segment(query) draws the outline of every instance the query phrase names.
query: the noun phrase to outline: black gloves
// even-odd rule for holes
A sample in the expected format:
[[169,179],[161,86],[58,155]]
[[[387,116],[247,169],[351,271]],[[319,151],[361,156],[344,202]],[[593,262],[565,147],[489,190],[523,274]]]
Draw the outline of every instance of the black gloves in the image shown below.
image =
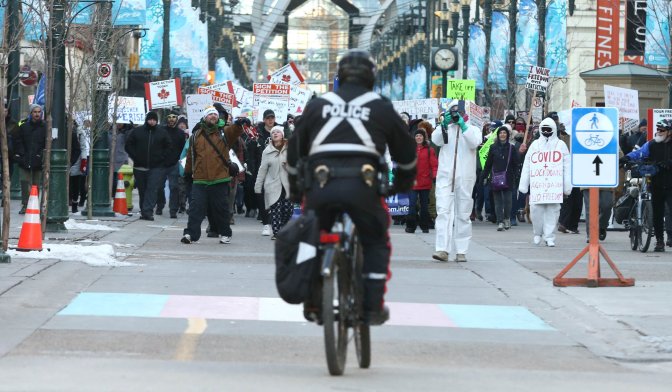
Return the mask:
[[623,157],[619,158],[619,167],[622,167],[627,163],[631,161],[631,159],[629,156],[625,155]]
[[241,126],[241,127],[246,126],[251,126],[251,122],[248,118],[244,117],[239,117],[234,120],[234,124]]

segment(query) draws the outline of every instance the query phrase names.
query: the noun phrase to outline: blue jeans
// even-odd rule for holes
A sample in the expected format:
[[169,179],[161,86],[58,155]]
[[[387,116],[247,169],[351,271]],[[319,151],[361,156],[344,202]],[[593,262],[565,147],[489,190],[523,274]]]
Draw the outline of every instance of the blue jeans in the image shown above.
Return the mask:
[[[418,190],[409,192],[409,211],[406,223],[408,228],[415,230],[418,224],[422,230],[428,230],[429,226],[429,199],[430,189],[426,190]],[[417,204],[419,198],[420,204],[419,222],[416,222],[417,210]]]

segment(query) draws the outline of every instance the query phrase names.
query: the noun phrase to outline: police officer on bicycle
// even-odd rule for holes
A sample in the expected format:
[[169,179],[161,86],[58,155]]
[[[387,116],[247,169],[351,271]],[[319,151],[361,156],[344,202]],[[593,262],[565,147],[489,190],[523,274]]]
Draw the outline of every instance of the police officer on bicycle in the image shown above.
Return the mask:
[[[384,197],[388,183],[388,172],[384,157],[386,146],[397,165],[393,187],[396,192],[410,191],[414,181],[416,160],[415,145],[402,120],[389,101],[372,91],[375,80],[375,63],[366,50],[352,49],[345,53],[338,64],[338,77],[340,85],[337,92],[329,92],[309,102],[289,142],[288,153],[288,167],[292,197],[297,201],[303,198],[305,209],[315,210],[322,230],[329,230],[337,214],[340,210],[347,212],[356,225],[363,248],[364,301],[364,320],[371,325],[380,325],[389,318],[389,311],[384,304],[383,296],[386,290],[391,252],[388,231],[390,219]],[[304,314],[309,315],[313,305],[305,303]],[[318,309],[312,309],[312,313],[319,314]]]
[[[653,225],[656,242],[654,249],[655,252],[663,252],[665,249],[664,234],[664,226],[665,206],[672,210],[672,120],[661,120],[656,123],[656,130],[653,140],[648,141],[639,149],[631,152],[620,159],[621,163],[633,161],[649,160],[656,165],[659,169],[657,173],[651,177],[651,195],[653,214]],[[668,236],[668,246],[672,246],[672,242]]]

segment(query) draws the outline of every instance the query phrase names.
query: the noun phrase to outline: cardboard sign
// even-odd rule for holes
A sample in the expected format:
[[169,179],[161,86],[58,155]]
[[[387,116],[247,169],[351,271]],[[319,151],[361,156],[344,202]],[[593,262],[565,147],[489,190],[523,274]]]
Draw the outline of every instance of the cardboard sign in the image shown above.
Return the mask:
[[536,151],[530,154],[530,204],[538,204],[563,203],[563,183],[564,179],[563,172],[563,153],[558,149],[547,151]]
[[484,108],[472,102],[468,102],[466,106],[468,107],[466,111],[469,117],[469,121],[470,125],[477,126],[480,130],[484,124]]
[[304,79],[295,63],[291,61],[290,63],[282,67],[273,73],[269,78],[269,83],[280,84],[288,84],[296,86],[304,82]]
[[475,101],[475,80],[469,80],[449,79],[447,82],[447,98],[453,99]]
[[604,85],[605,107],[614,107],[618,109],[620,117],[639,121],[639,113],[638,92],[637,90],[629,89],[606,85]]
[[212,90],[207,87],[198,87],[198,94],[210,94],[213,103],[217,102],[222,104],[222,106],[226,109],[228,113],[231,113],[235,103],[235,95],[232,93],[221,91],[216,90]]
[[293,115],[301,115],[307,103],[310,99],[313,93],[309,90],[301,88],[297,86],[292,86],[290,94],[289,113]]
[[[146,114],[145,109],[145,100],[141,97],[125,97],[121,96],[116,98],[116,102],[117,106],[116,111],[116,124],[128,124],[132,122],[137,125],[144,123]],[[115,116],[115,96],[111,94],[108,98],[108,121],[113,124],[115,121],[114,114]]]
[[268,109],[274,110],[276,118],[280,123],[284,121],[289,111],[289,106],[291,86],[288,84],[256,83],[253,85],[254,103],[253,107],[257,110],[255,117],[258,121],[263,121],[263,112]]
[[211,94],[187,94],[185,98],[186,98],[186,110],[188,122],[188,128],[189,132],[201,119],[203,117],[203,113],[205,109],[213,104]]
[[526,89],[537,91],[544,92],[546,91],[549,83],[550,75],[550,69],[541,67],[534,66],[530,66],[530,68],[527,79],[526,84]]
[[174,106],[180,106],[182,103],[182,94],[180,84],[180,78],[174,79],[145,83],[145,97],[147,100],[149,109],[151,110],[161,108],[171,108]]

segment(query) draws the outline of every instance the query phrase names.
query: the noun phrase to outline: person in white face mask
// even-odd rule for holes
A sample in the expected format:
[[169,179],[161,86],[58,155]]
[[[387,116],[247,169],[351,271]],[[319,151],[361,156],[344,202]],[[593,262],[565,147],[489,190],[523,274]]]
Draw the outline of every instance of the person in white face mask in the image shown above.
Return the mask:
[[[642,148],[631,152],[619,160],[623,163],[631,160],[634,161],[649,160],[658,167],[658,172],[651,177],[651,196],[653,212],[653,223],[656,240],[656,244],[654,248],[654,252],[661,252],[665,250],[664,234],[664,224],[665,206],[672,209],[672,120],[662,120],[656,123],[656,132],[653,140],[645,143]],[[672,238],[668,235],[667,246],[672,246]]]
[[539,244],[543,238],[549,247],[555,247],[555,232],[557,225],[563,197],[569,195],[572,189],[570,167],[570,156],[566,144],[557,138],[557,129],[555,121],[549,117],[540,122],[540,137],[531,144],[525,157],[518,190],[522,193],[530,192],[530,213],[533,226],[534,236],[533,240],[534,244]]

